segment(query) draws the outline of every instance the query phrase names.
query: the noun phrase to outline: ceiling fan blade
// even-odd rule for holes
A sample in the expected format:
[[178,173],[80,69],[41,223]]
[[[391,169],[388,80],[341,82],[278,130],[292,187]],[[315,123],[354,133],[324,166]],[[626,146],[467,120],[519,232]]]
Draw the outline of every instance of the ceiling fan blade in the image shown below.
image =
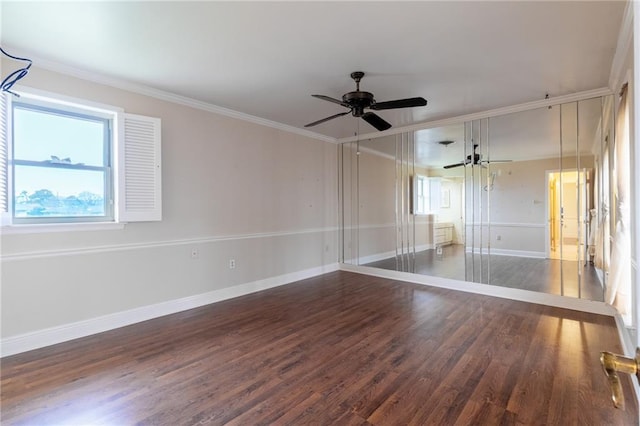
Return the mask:
[[511,162],[514,160],[482,160],[481,163],[504,163]]
[[322,119],[305,125],[304,127],[311,127],[322,123],[333,119],[350,113],[350,111],[346,111],[348,112],[344,112],[333,115]]
[[420,97],[411,98],[389,101],[376,103],[370,106],[370,109],[375,110],[395,109],[400,108],[416,107],[421,106],[426,106],[427,102],[424,98]]
[[387,122],[376,114],[371,112],[367,112],[362,115],[362,118],[379,131],[383,131],[388,129],[392,127],[390,123]]
[[469,163],[465,162],[462,162],[460,163],[459,163],[447,165],[444,166],[444,169],[454,168],[457,167],[464,166]]
[[344,102],[334,98],[329,97],[329,96],[313,94],[311,96],[334,103],[341,105],[348,108],[350,108],[352,107],[348,104]]

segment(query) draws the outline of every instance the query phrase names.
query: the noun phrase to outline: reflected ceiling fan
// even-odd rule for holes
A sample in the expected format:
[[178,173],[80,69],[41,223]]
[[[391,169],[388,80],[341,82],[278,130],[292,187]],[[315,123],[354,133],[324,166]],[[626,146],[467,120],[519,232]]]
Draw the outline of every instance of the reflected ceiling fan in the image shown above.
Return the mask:
[[350,92],[343,95],[341,100],[322,95],[311,95],[314,97],[338,104],[342,106],[350,109],[350,111],[339,113],[305,125],[304,127],[311,127],[350,113],[355,117],[360,117],[378,130],[383,131],[392,127],[392,125],[373,112],[365,112],[364,109],[377,110],[382,110],[404,108],[423,106],[427,105],[427,101],[421,97],[417,97],[397,100],[382,102],[376,102],[372,93],[363,91],[360,91],[359,84],[365,72],[357,71],[351,73],[351,77],[356,83],[356,91]]
[[484,167],[485,164],[492,163],[501,163],[510,162],[513,160],[482,160],[481,155],[475,152],[478,147],[478,144],[473,144],[473,154],[467,156],[465,161],[459,163],[451,164],[444,166],[444,170],[445,169],[453,168],[462,166],[473,165],[471,166],[478,165]]

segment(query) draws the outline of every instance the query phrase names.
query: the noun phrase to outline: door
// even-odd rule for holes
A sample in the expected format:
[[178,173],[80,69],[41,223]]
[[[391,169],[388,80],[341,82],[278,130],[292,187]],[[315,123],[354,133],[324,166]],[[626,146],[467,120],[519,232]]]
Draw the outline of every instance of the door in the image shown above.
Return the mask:
[[585,192],[585,172],[571,171],[547,172],[548,197],[547,202],[548,218],[547,245],[548,249],[547,257],[551,259],[578,261],[581,257],[582,247],[585,247],[586,232],[582,229],[584,224],[584,216],[589,213],[585,210],[587,205],[583,196],[578,191]]

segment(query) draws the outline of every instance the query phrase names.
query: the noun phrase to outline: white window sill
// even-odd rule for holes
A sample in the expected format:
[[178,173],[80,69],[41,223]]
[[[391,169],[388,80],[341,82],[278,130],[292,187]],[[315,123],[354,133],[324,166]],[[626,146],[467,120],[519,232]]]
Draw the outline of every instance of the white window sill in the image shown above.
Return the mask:
[[5,235],[14,234],[44,233],[65,232],[88,231],[119,230],[124,229],[126,223],[122,222],[88,222],[84,223],[72,223],[38,224],[14,225],[5,225],[0,228],[0,233]]

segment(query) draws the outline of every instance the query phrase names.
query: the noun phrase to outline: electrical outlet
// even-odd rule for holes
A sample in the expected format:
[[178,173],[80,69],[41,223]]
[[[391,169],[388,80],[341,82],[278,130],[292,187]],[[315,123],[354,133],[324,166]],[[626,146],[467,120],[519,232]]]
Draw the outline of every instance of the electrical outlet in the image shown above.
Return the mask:
[[235,269],[236,265],[236,263],[235,259],[230,259],[229,262],[229,269]]
[[192,259],[198,259],[199,257],[199,250],[196,248],[192,248],[191,251],[190,255]]

